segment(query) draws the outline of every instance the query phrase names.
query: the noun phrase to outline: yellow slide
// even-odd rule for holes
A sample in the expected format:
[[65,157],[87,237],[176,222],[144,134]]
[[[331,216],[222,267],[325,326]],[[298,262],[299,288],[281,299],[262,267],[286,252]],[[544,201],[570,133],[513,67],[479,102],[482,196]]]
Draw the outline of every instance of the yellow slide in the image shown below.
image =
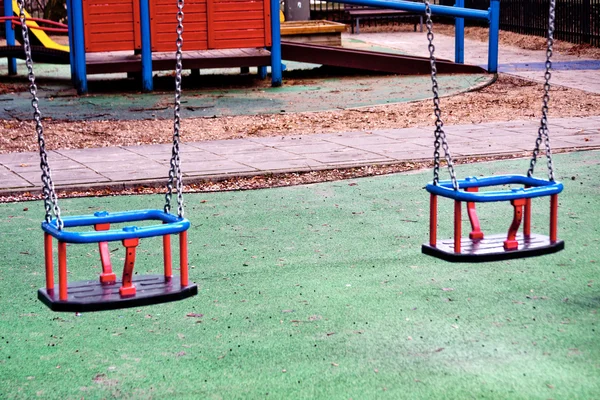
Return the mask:
[[[50,38],[44,31],[39,29],[34,29],[40,26],[34,21],[27,21],[27,26],[31,28],[30,31],[42,44],[44,47],[61,51],[69,52],[69,46],[62,45],[57,43]],[[13,11],[18,17],[19,13],[19,8],[18,4],[16,0],[12,0],[13,7]],[[25,11],[25,16],[27,19],[31,18],[30,14]]]

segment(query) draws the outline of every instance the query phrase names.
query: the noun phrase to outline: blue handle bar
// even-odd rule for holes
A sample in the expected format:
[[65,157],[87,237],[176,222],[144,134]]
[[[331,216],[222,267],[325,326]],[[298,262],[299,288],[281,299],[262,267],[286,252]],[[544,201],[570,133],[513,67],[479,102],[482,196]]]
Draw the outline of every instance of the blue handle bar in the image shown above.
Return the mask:
[[[494,202],[548,196],[560,193],[563,189],[563,184],[559,182],[554,182],[537,178],[533,178],[522,175],[500,175],[502,176],[484,177],[469,177],[462,180],[458,180],[459,190],[454,190],[451,181],[440,181],[438,185],[435,185],[431,182],[426,185],[426,190],[430,193],[455,200],[467,202]],[[509,184],[518,184],[531,187],[527,188],[516,188],[500,191],[476,192],[467,192],[461,189],[506,185]]]
[[69,232],[65,230],[59,230],[56,219],[49,222],[42,222],[42,230],[60,241],[70,243],[92,243],[123,240],[127,239],[160,236],[171,234],[176,234],[187,230],[190,226],[189,220],[158,210],[138,210],[134,211],[110,213],[105,211],[96,213],[92,215],[76,216],[72,216],[63,218],[65,228],[111,223],[120,223],[153,220],[161,221],[163,224],[140,227],[134,226],[127,226],[121,229],[114,229],[103,231],[73,232]]

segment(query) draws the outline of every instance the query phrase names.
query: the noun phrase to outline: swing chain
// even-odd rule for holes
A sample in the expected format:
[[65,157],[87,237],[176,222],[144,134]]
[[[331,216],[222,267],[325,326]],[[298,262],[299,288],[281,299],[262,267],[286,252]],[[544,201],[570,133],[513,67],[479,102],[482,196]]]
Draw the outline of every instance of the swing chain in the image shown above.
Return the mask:
[[549,109],[548,104],[550,100],[550,84],[552,63],[551,58],[553,54],[553,45],[554,41],[553,36],[555,28],[555,0],[551,0],[549,11],[549,22],[545,70],[545,76],[544,91],[541,122],[531,160],[529,169],[527,173],[527,177],[532,177],[542,141],[545,142],[546,153],[549,177],[550,182],[555,180],[549,135],[547,115]]
[[166,202],[164,209],[165,212],[169,213],[171,209],[171,200],[174,180],[176,176],[176,188],[178,207],[178,215],[181,219],[184,215],[182,174],[180,166],[180,126],[181,118],[180,114],[181,108],[182,80],[182,66],[183,26],[184,12],[183,14],[184,0],[178,0],[177,3],[178,10],[177,17],[178,24],[176,30],[177,35],[176,46],[176,65],[174,119],[174,125],[172,155],[170,162],[170,166],[169,177],[167,185],[167,192],[165,196]]
[[58,230],[63,230],[64,224],[60,215],[61,212],[58,204],[58,200],[51,175],[51,171],[48,162],[47,153],[45,147],[44,130],[41,119],[42,119],[39,107],[39,99],[37,95],[37,87],[35,80],[29,35],[29,29],[26,22],[23,0],[18,0],[19,14],[22,32],[23,43],[26,59],[26,66],[28,70],[28,79],[30,83],[29,91],[32,95],[32,99],[31,103],[34,110],[33,116],[36,124],[36,130],[39,148],[40,160],[40,164],[42,171],[42,181],[43,185],[42,189],[45,211],[45,222],[50,223],[52,219],[52,212],[56,216]]
[[428,48],[430,55],[431,74],[434,110],[436,118],[435,126],[434,159],[434,179],[433,181],[434,185],[438,185],[439,181],[440,153],[440,146],[444,151],[454,191],[459,189],[455,174],[453,163],[443,126],[441,115],[439,92],[437,77],[437,69],[435,55],[435,47],[433,43],[434,36],[433,31],[433,25],[431,17],[432,14],[429,1],[424,0],[425,6],[426,16],[427,38],[429,42]]

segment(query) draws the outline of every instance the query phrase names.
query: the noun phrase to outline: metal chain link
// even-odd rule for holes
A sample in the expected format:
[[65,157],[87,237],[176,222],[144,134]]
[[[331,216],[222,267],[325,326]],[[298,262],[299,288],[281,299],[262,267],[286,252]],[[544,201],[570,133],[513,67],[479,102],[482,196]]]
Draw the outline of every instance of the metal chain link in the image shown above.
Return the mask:
[[436,60],[434,55],[435,49],[433,42],[434,37],[433,30],[433,25],[431,17],[432,14],[429,1],[424,0],[426,16],[427,38],[429,42],[428,48],[430,55],[431,75],[434,109],[434,113],[436,117],[436,123],[434,149],[434,185],[438,185],[439,181],[440,153],[440,146],[444,151],[446,161],[454,190],[459,189],[454,170],[453,163],[443,126],[441,115],[439,92],[437,77],[437,73]]
[[32,96],[32,106],[34,110],[33,116],[36,124],[36,129],[40,158],[40,166],[42,170],[42,181],[43,185],[42,190],[45,209],[45,221],[49,223],[52,219],[52,213],[56,217],[58,230],[63,230],[64,224],[60,215],[61,213],[57,196],[51,176],[51,171],[48,162],[47,153],[45,148],[44,129],[41,120],[41,113],[39,107],[39,99],[37,95],[37,87],[35,80],[29,35],[29,29],[26,23],[23,0],[17,0],[23,40],[23,44],[26,58],[26,66],[28,70],[28,79],[30,83],[29,90]]
[[533,151],[527,176],[532,177],[542,141],[544,140],[545,144],[548,169],[549,181],[555,181],[549,135],[547,115],[549,109],[548,104],[550,100],[550,84],[552,63],[551,58],[553,54],[553,37],[555,26],[555,0],[551,0],[549,11],[549,24],[546,56],[544,92],[542,108],[542,114],[540,126],[538,130],[538,136],[535,143],[535,147]]
[[176,47],[176,63],[174,120],[174,125],[172,156],[170,162],[170,168],[167,186],[167,192],[165,196],[166,201],[164,211],[169,213],[171,209],[171,200],[174,181],[176,177],[176,189],[178,205],[178,216],[183,218],[184,214],[182,173],[180,166],[180,157],[179,153],[180,137],[180,124],[181,118],[180,113],[181,109],[182,77],[182,66],[183,26],[184,12],[183,14],[184,0],[178,0],[177,4],[178,8],[177,17],[178,24],[176,30],[177,34]]

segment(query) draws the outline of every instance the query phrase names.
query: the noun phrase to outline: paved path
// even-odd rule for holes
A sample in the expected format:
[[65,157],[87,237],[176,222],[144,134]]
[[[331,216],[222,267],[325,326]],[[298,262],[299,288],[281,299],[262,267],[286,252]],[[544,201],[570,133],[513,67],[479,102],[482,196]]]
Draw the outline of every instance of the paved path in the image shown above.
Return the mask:
[[[186,143],[182,145],[182,169],[186,182],[256,174],[306,171],[377,164],[388,164],[412,160],[430,160],[432,156],[433,140],[432,128],[408,128],[300,136],[289,136]],[[170,145],[144,145],[136,146],[49,151],[49,159],[55,184],[59,188],[88,188],[92,186],[126,187],[132,184],[166,182],[170,156]],[[537,136],[537,124],[532,121],[517,121],[446,127],[452,154],[455,158],[467,156],[519,153],[530,151]],[[39,157],[37,153],[0,154],[0,195],[40,190]],[[553,149],[600,148],[600,116],[595,117],[554,119],[550,122]]]

